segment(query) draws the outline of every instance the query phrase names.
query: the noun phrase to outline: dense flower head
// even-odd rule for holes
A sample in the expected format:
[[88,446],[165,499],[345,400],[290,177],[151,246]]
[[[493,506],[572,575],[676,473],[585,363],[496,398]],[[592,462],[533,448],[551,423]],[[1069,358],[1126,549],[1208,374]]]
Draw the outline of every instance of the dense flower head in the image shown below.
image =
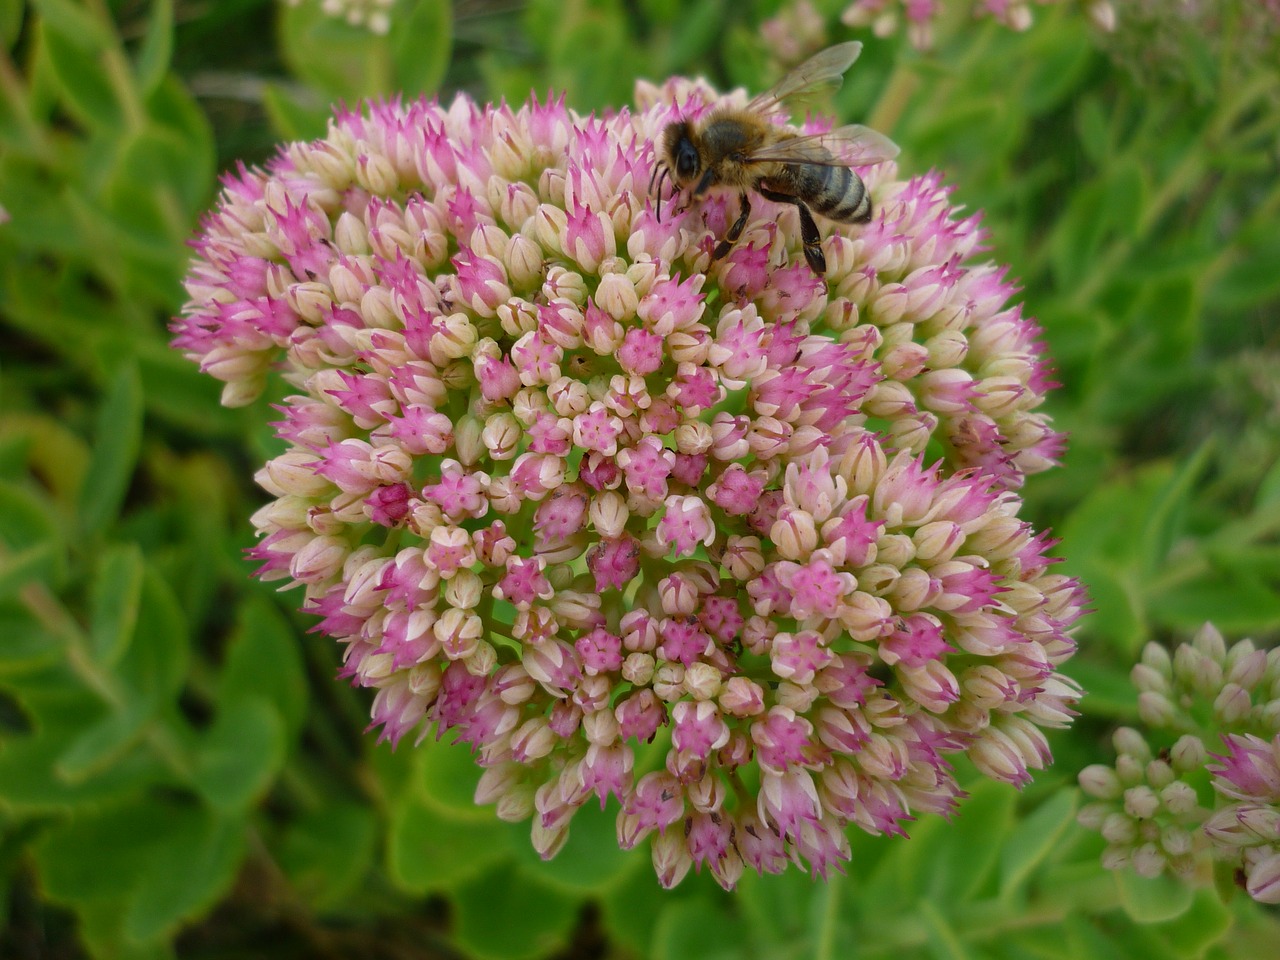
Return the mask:
[[513,108],[390,102],[337,114],[324,140],[287,146],[265,171],[240,170],[203,226],[174,343],[225,384],[224,403],[249,403],[276,369],[293,388],[276,429],[289,446],[257,475],[274,500],[257,513],[259,576],[301,586],[319,629],[345,645],[344,676],[374,690],[373,722],[391,742],[433,731],[470,745],[484,771],[476,796],[508,820],[532,819],[532,843],[547,858],[565,843],[575,811],[593,798],[617,804],[620,845],[648,843],[662,884],[704,867],[729,888],[745,867],[776,873],[791,860],[823,876],[850,855],[845,826],[899,835],[918,813],[950,813],[961,793],[947,757],[964,753],[987,776],[1020,785],[1051,759],[1043,730],[1069,723],[1078,688],[1057,670],[1075,647],[1067,632],[1082,611],[1079,585],[1054,571],[1047,538],[1019,519],[1018,485],[1054,462],[1061,442],[1037,408],[1050,384],[1035,325],[1007,303],[1014,290],[997,266],[967,263],[981,241],[976,217],[958,217],[937,174],[899,181],[891,165],[861,169],[877,205],[871,224],[827,231],[825,278],[804,263],[796,213],[755,198],[755,217],[722,261],[711,254],[737,210],[736,198],[715,193],[696,203],[649,197],[656,136],[679,116],[701,117],[719,98],[703,84],[641,86],[639,110],[582,118],[554,99]]
[[1095,764],[1080,772],[1081,787],[1096,801],[1081,809],[1080,822],[1100,832],[1108,844],[1102,864],[1111,869],[1130,868],[1148,878],[1167,872],[1190,883],[1209,883],[1214,859],[1238,872],[1249,895],[1263,902],[1280,902],[1280,649],[1262,650],[1246,639],[1228,647],[1215,627],[1206,624],[1190,643],[1179,644],[1171,654],[1158,644],[1148,644],[1132,673],[1140,714],[1148,733],[1122,726],[1113,737],[1118,757],[1114,766]]

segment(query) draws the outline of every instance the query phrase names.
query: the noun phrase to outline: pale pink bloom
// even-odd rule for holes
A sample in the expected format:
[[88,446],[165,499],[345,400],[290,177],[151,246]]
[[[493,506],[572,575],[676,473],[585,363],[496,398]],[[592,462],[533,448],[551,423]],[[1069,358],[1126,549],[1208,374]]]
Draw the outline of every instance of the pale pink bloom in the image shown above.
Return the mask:
[[174,345],[226,384],[225,403],[250,403],[277,374],[291,386],[275,429],[287,448],[257,474],[274,501],[256,513],[258,576],[304,587],[304,605],[345,649],[340,675],[374,690],[373,719],[385,739],[443,734],[468,745],[485,772],[476,796],[508,820],[530,819],[533,848],[551,857],[566,843],[576,811],[593,797],[616,810],[619,845],[650,844],[658,881],[674,885],[694,867],[732,888],[745,868],[774,873],[793,862],[823,877],[849,856],[846,827],[901,835],[915,814],[951,813],[961,793],[948,757],[963,752],[986,774],[1021,784],[1049,759],[1040,728],[1066,724],[1079,689],[1060,674],[1084,600],[1075,581],[1049,572],[1051,539],[1018,519],[1017,486],[1054,463],[1062,442],[1039,409],[1050,382],[1037,327],[1008,302],[1017,292],[999,267],[970,261],[983,240],[976,216],[960,216],[937,173],[900,181],[891,163],[859,168],[873,196],[873,220],[858,227],[819,222],[829,270],[819,277],[806,265],[793,210],[756,198],[742,237],[720,262],[710,255],[738,212],[732,195],[658,200],[647,192],[663,127],[726,102],[704,84],[679,81],[637,89],[638,109],[585,118],[550,98],[513,108],[398,100],[339,110],[323,140],[289,146],[263,169],[233,174],[199,238]]

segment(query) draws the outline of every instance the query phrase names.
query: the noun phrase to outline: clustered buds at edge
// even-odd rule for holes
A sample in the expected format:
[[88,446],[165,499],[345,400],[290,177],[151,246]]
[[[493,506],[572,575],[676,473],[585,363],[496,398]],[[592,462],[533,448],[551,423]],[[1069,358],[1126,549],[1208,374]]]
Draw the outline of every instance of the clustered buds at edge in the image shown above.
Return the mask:
[[[1215,626],[1206,623],[1189,643],[1179,644],[1171,654],[1156,643],[1148,644],[1130,677],[1139,693],[1139,713],[1155,740],[1161,731],[1185,731],[1158,756],[1142,732],[1122,726],[1113,736],[1118,758],[1113,768],[1098,763],[1080,771],[1080,787],[1094,800],[1079,811],[1080,824],[1097,831],[1109,842],[1101,860],[1108,869],[1130,868],[1149,878],[1168,872],[1191,884],[1209,883],[1213,859],[1238,872],[1249,895],[1260,902],[1280,903],[1280,648],[1265,652],[1246,639],[1228,647]],[[1195,788],[1206,770],[1213,775],[1212,794]],[[1207,744],[1221,744],[1226,751],[1218,755]]]

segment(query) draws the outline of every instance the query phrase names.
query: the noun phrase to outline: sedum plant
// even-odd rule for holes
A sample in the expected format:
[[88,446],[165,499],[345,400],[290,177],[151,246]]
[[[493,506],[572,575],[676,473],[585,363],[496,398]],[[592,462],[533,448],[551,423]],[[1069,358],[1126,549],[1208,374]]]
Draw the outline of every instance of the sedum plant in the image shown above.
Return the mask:
[[[397,0],[381,34],[273,0],[191,4],[45,0],[0,5],[0,893],[0,956],[422,955],[527,960],[555,957],[1260,957],[1275,951],[1272,731],[1222,718],[1171,669],[1174,714],[1191,701],[1192,726],[1153,726],[1126,677],[1147,642],[1212,623],[1267,650],[1280,623],[1278,364],[1275,3],[1112,0],[1116,30],[1104,35],[1076,3],[1039,4],[1025,33],[948,2],[919,54],[899,3],[896,40],[871,43],[832,111],[893,135],[903,167],[864,168],[879,219],[827,238],[830,284],[803,273],[794,212],[761,204],[731,263],[703,258],[737,205],[663,203],[659,252],[628,247],[645,207],[652,132],[717,98],[705,84],[643,89],[627,123],[605,108],[630,101],[635,77],[707,72],[752,90],[825,44],[875,33],[837,24],[847,0],[736,6],[715,0],[526,0],[515,17],[502,6]],[[623,329],[618,350],[559,345],[561,369],[620,421],[613,488],[561,453],[570,502],[503,513],[489,495],[541,432],[584,450],[540,381],[554,425],[523,420],[515,458],[463,460],[482,371],[520,340],[468,302],[448,307],[478,331],[470,353],[414,366],[413,385],[443,391],[451,446],[363,493],[350,439],[382,447],[390,420],[415,404],[403,374],[366,364],[364,286],[399,291],[395,261],[442,293],[491,288],[462,269],[463,248],[522,300],[600,331],[603,315]],[[271,239],[234,283],[209,286],[260,352],[221,354],[232,406],[217,406],[218,382],[168,347],[200,212],[217,201],[216,169],[267,162],[279,141],[308,144],[226,182],[198,255],[214,264],[218,218],[236,210],[248,234],[329,236],[305,257],[295,301],[320,304],[337,255],[372,269],[317,323],[289,302],[292,249]],[[516,640],[520,582],[502,565],[473,564],[483,601],[468,608],[461,568],[435,585],[396,558],[432,544],[413,530],[457,474],[482,484],[485,516],[439,515],[471,536],[502,521],[526,572],[580,672],[566,690],[533,678],[535,639]],[[613,381],[650,348],[626,341],[662,274],[632,275],[645,262],[659,263],[714,340],[723,311],[755,309],[765,359],[759,376],[734,376],[723,360],[690,361],[723,396],[712,409],[688,409],[666,396],[694,344],[663,334],[644,412],[608,407]],[[644,515],[619,461],[636,421],[662,402],[684,421],[773,417],[788,436],[749,428],[744,455],[703,465],[653,418],[655,476],[670,467],[661,505]],[[601,172],[609,229],[578,216],[568,254],[491,201],[475,170],[524,187],[569,221],[565,158],[506,173],[507,135]],[[1093,609],[1066,663],[1018,659],[1049,635],[1024,611],[1050,523]],[[263,498],[264,541],[305,514],[379,583],[298,605],[287,543],[243,554]],[[865,593],[893,626],[878,637],[807,627],[771,596],[811,574],[829,562],[836,599],[808,590],[812,610]],[[520,681],[475,704],[435,629],[445,607],[482,617],[497,672]],[[1016,791],[973,737],[985,709],[998,730],[1022,721],[1052,744],[1056,764]],[[1093,798],[1115,843],[1077,822],[1077,776],[1121,723],[1120,795]],[[447,208],[442,259],[421,259],[412,197],[456,199],[463,186],[477,204],[470,232]],[[648,831],[620,802],[650,774],[678,780],[680,818]],[[702,501],[717,537],[757,538],[766,573],[739,581],[696,511],[666,518],[671,495]],[[696,780],[677,712],[715,711],[730,733]],[[1018,622],[1017,655],[995,655],[955,642],[962,626],[992,613]],[[441,178],[401,169],[422,151],[411,117],[440,126],[461,162]],[[329,143],[355,171],[335,206],[321,176],[291,158]],[[617,706],[650,692],[660,708],[652,742],[622,732]],[[943,258],[937,309],[973,302],[964,322],[907,323]],[[787,836],[770,805],[777,774],[813,786]],[[862,509],[867,556],[835,558],[826,525]],[[620,495],[627,549],[607,553],[591,505]],[[838,429],[822,424],[825,475],[805,445],[834,394],[852,411]],[[1011,311],[1017,299],[1033,305],[1064,389],[1047,392],[1040,335]],[[813,549],[788,557],[777,519],[815,517]],[[1046,707],[1071,704],[1061,672],[1088,690],[1071,730],[1051,730]],[[425,107],[413,98],[458,88],[511,108]],[[538,284],[517,281],[506,256],[530,240],[541,255]],[[887,515],[891,487],[917,491],[935,517]],[[592,152],[592,136],[627,149],[629,185]],[[395,686],[440,669],[436,699],[391,698]],[[1218,881],[1210,887],[1101,867],[1100,853],[1109,861]],[[635,318],[605,309],[617,273],[636,290]],[[587,497],[572,560],[547,550]],[[719,505],[743,474],[760,501],[741,515]],[[871,829],[818,829],[881,798]],[[581,302],[564,292],[541,294],[554,269],[583,278]],[[836,656],[858,682],[842,704],[827,689]],[[1028,390],[1006,409],[985,385],[1004,374]],[[1033,540],[1012,559],[987,536],[1001,526]],[[617,610],[644,607],[652,631],[624,632]],[[317,487],[265,495],[251,480],[259,475]],[[676,635],[693,618],[712,644],[688,652]],[[434,589],[431,627],[402,614]],[[982,516],[937,518],[959,492]],[[615,716],[582,707],[603,679]],[[940,367],[969,374],[975,387],[926,381]],[[363,226],[367,250],[336,228],[346,211]],[[400,107],[332,109],[400,91]],[[876,259],[856,283],[836,255]],[[844,458],[856,442],[874,471],[848,473]],[[376,701],[384,742],[358,735]],[[527,94],[554,89],[591,119]],[[1270,700],[1266,679],[1249,689],[1250,714]],[[578,597],[591,628],[561,626]],[[798,656],[830,657],[806,683]],[[968,395],[968,413],[942,407],[951,388]],[[323,349],[333,357],[308,367],[290,354]],[[868,792],[835,794],[847,769]],[[827,313],[839,298],[859,307],[856,319]],[[371,386],[370,415],[345,395]],[[1010,271],[978,283],[987,258]],[[395,168],[394,187],[360,165]],[[387,125],[414,141],[388,150]],[[344,642],[303,636],[317,622]],[[532,136],[533,113],[558,130]],[[947,606],[983,595],[984,610]]]
[[1113,870],[1128,868],[1147,878],[1167,872],[1191,885],[1211,880],[1214,860],[1222,863],[1256,901],[1280,903],[1280,704],[1280,651],[1259,649],[1248,639],[1227,647],[1217,628],[1207,623],[1190,643],[1179,644],[1171,654],[1157,643],[1148,644],[1132,673],[1141,718],[1149,733],[1122,726],[1113,737],[1118,759],[1113,766],[1094,764],[1080,772],[1080,787],[1096,801],[1080,810],[1080,823],[1101,833],[1108,845],[1102,856],[1103,866]]
[[659,133],[679,117],[696,120],[726,101],[704,85],[678,81],[640,88],[637,109],[585,118],[550,100],[511,107],[388,101],[336,114],[323,140],[288,145],[268,167],[231,176],[199,237],[174,344],[224,384],[224,404],[252,402],[276,370],[291,387],[275,429],[287,447],[257,474],[274,500],[256,513],[258,576],[302,587],[303,605],[343,647],[343,676],[374,690],[373,723],[389,741],[444,735],[470,745],[484,771],[475,795],[506,820],[531,819],[535,850],[554,857],[584,803],[616,800],[619,845],[649,844],[658,880],[671,887],[697,866],[732,888],[745,868],[774,874],[791,862],[822,876],[851,856],[845,826],[898,835],[917,814],[950,814],[962,794],[951,761],[964,755],[986,776],[1021,786],[1051,758],[1043,730],[1068,724],[1079,688],[1057,670],[1075,649],[1068,632],[1082,611],[1079,584],[1053,571],[1049,539],[1020,517],[1017,487],[1054,463],[1062,443],[1039,408],[1050,382],[1035,324],[1008,302],[1014,291],[997,265],[970,261],[981,239],[977,218],[958,215],[936,174],[900,181],[887,163],[866,172],[878,213],[867,227],[838,229],[825,239],[826,277],[804,264],[794,210],[765,205],[722,261],[711,256],[732,215],[731,196],[675,207],[648,196]]

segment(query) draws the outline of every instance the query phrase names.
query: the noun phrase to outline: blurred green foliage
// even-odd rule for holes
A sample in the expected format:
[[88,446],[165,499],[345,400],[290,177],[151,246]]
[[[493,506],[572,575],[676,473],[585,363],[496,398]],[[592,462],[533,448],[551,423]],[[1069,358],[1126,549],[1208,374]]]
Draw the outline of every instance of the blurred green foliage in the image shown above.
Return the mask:
[[[629,103],[634,78],[693,72],[758,89],[779,71],[758,31],[781,5],[675,0],[399,0],[387,37],[263,0],[0,0],[0,274],[0,955],[18,957],[415,957],[892,958],[1259,957],[1274,950],[1276,918],[1247,900],[1112,877],[1098,867],[1099,842],[1074,826],[1074,772],[1097,757],[1107,727],[1136,713],[1126,674],[1140,646],[1213,619],[1225,632],[1274,643],[1280,628],[1280,60],[1237,28],[1245,0],[1222,0],[1221,36],[1170,33],[1159,70],[1131,59],[1140,42],[1097,35],[1074,6],[1044,9],[1025,35],[952,16],[931,54],[874,38],[838,101],[841,117],[866,119],[901,143],[907,172],[943,168],[960,204],[983,211],[993,256],[1019,278],[1060,370],[1052,412],[1073,437],[1064,468],[1033,479],[1025,492],[1031,517],[1061,534],[1065,568],[1087,582],[1095,606],[1069,669],[1091,691],[1075,730],[1054,737],[1058,765],[1023,794],[978,781],[954,823],[920,822],[909,842],[854,836],[851,875],[819,883],[800,874],[744,879],[733,896],[694,876],[672,894],[659,892],[644,856],[617,852],[611,814],[584,809],[560,858],[541,864],[524,833],[470,802],[477,772],[466,752],[432,741],[394,753],[361,736],[368,700],[333,680],[338,656],[283,599],[249,580],[247,515],[261,502],[250,476],[271,448],[268,408],[220,409],[215,383],[167,348],[166,320],[180,309],[187,240],[215,195],[217,170],[269,157],[274,142],[320,133],[332,102],[465,89],[484,99],[563,89],[581,112]],[[833,40],[847,38],[836,3],[822,3]]]

